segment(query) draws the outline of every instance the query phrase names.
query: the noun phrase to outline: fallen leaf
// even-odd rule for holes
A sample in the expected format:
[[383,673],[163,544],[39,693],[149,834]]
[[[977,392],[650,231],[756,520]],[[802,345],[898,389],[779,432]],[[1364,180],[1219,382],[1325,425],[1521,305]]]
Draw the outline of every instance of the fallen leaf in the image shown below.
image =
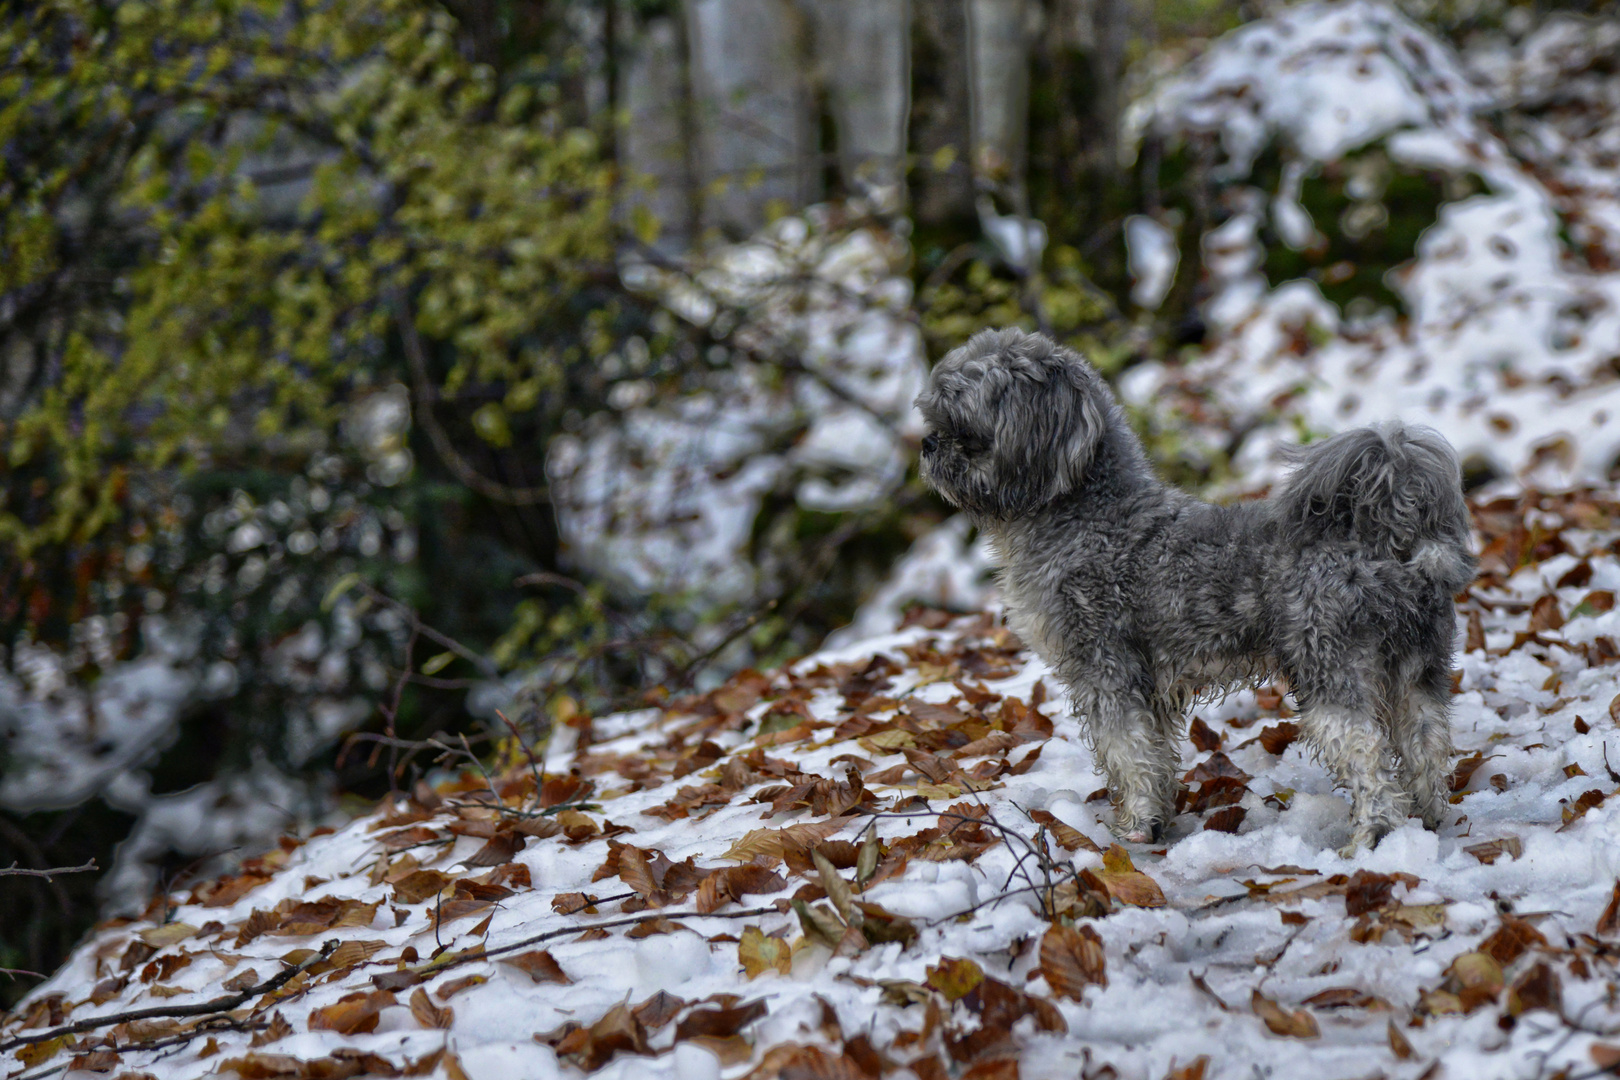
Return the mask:
[[1247,810],[1240,806],[1229,806],[1212,814],[1205,820],[1203,828],[1209,831],[1215,831],[1235,834],[1246,817]]
[[451,876],[434,870],[418,870],[393,883],[395,902],[406,905],[419,903],[436,895],[444,889],[452,880]]
[[1559,977],[1545,961],[1539,961],[1518,977],[1509,988],[1505,1004],[1508,1015],[1515,1017],[1532,1010],[1543,1009],[1556,1013],[1560,1012],[1562,1007],[1561,984]]
[[777,858],[782,858],[787,847],[795,847],[807,850],[844,828],[846,823],[839,821],[802,822],[777,829],[754,829],[732,845],[720,858],[748,863],[760,855]]
[[308,1023],[311,1030],[333,1030],[345,1035],[373,1032],[377,1026],[381,1010],[396,1003],[395,995],[385,990],[376,991],[352,993],[341,998],[334,1004],[313,1010],[310,1014]]
[[927,967],[926,984],[942,993],[948,1000],[955,1001],[961,999],[980,985],[986,978],[981,967],[970,959],[945,957],[938,964]]
[[1512,915],[1504,914],[1498,929],[1480,943],[1479,950],[1489,955],[1505,968],[1534,946],[1545,946],[1547,942],[1545,937],[1529,922]]
[[1075,927],[1054,924],[1042,936],[1039,957],[1039,969],[1054,993],[1080,1001],[1086,985],[1107,986],[1106,966],[1103,945],[1096,931],[1090,926]]
[[452,1008],[435,1006],[422,988],[418,987],[413,991],[408,1005],[413,1017],[422,1028],[450,1030],[454,1017]]
[[528,975],[534,983],[558,983],[567,985],[573,982],[562,970],[552,955],[546,950],[533,950],[514,956],[501,958],[500,962],[517,969]]
[[1275,725],[1267,726],[1260,732],[1258,739],[1264,749],[1272,755],[1280,755],[1300,736],[1300,727],[1292,721],[1284,721]]
[[1122,903],[1149,908],[1166,906],[1165,896],[1157,883],[1147,875],[1135,869],[1128,852],[1121,845],[1114,843],[1103,854],[1103,870],[1094,874],[1112,897]]
[[739,960],[750,980],[767,970],[775,970],[784,976],[791,972],[792,956],[791,948],[785,941],[765,935],[757,926],[749,926],[744,929],[739,942],[738,950]]
[[154,928],[139,931],[136,935],[142,942],[155,948],[162,948],[190,938],[197,933],[197,927],[183,922],[173,922]]
[[1189,726],[1189,737],[1199,751],[1206,753],[1219,750],[1222,744],[1223,736],[1209,727],[1201,717],[1195,716]]
[[1390,1018],[1387,1022],[1387,1038],[1391,1051],[1398,1060],[1410,1060],[1414,1055],[1414,1051],[1410,1043],[1395,1024],[1394,1019]]
[[1473,774],[1486,759],[1483,752],[1477,751],[1460,759],[1455,766],[1449,782],[1450,790],[1455,793],[1463,791],[1467,786]]
[[1617,880],[1613,888],[1610,901],[1599,918],[1595,928],[1595,933],[1601,936],[1613,937],[1620,933],[1620,880]]
[[763,1001],[756,1000],[745,1005],[717,1008],[695,1009],[682,1018],[677,1027],[674,1041],[679,1042],[696,1037],[728,1038],[735,1035],[750,1023],[766,1015],[768,1009]]
[[660,990],[632,1008],[632,1014],[650,1031],[657,1031],[673,1020],[688,1004],[684,999]]
[[1319,1037],[1320,1032],[1314,1017],[1308,1010],[1287,1011],[1277,1003],[1261,994],[1259,990],[1253,990],[1251,997],[1251,1007],[1256,1015],[1260,1017],[1272,1033],[1282,1036],[1306,1039]]
[[1500,839],[1467,846],[1463,849],[1482,863],[1490,866],[1505,853],[1515,860],[1522,856],[1523,846],[1519,837],[1505,837]]

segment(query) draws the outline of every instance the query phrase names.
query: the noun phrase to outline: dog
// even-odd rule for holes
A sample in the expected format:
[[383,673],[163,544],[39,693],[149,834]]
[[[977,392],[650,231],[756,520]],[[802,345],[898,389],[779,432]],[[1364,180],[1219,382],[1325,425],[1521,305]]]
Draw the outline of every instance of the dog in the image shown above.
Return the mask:
[[1158,841],[1174,816],[1185,714],[1192,703],[1284,677],[1298,705],[1301,736],[1352,800],[1351,838],[1343,853],[1369,847],[1415,812],[1430,830],[1442,823],[1453,764],[1449,713],[1455,625],[1454,595],[1473,579],[1476,566],[1456,453],[1437,431],[1395,424],[1352,430],[1298,450],[1287,482],[1267,499],[1224,506],[1201,501],[1159,480],[1108,385],[1080,355],[1039,335],[1010,330],[981,332],[939,361],[915,403],[927,425],[921,448],[921,478],[969,517],[993,544],[1009,626],[1048,663],[1065,686],[1110,790],[1117,834],[1129,842]]

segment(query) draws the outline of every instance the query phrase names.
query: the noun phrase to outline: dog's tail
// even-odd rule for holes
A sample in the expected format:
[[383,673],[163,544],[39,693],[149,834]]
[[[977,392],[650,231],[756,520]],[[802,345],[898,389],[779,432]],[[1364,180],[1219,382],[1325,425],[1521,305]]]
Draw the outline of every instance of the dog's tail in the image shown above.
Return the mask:
[[1449,594],[1457,593],[1473,579],[1476,563],[1469,546],[1470,523],[1455,452],[1445,438],[1433,429],[1392,424],[1349,431],[1294,452],[1296,467],[1275,502],[1285,528],[1292,531],[1302,546],[1319,540],[1357,540],[1379,558],[1397,560],[1412,565]]

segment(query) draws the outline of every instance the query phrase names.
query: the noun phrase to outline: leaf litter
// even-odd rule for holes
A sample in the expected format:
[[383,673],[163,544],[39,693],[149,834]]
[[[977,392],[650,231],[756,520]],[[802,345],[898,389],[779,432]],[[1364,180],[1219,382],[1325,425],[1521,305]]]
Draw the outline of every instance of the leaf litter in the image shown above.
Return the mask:
[[[1620,614],[1604,596],[1620,586],[1620,502],[1593,491],[1494,499],[1474,508],[1486,554],[1481,577],[1457,602],[1472,647],[1458,656],[1452,813],[1437,836],[1409,821],[1374,850],[1343,860],[1347,804],[1307,752],[1281,684],[1199,708],[1184,753],[1181,810],[1161,846],[1124,846],[1112,840],[1090,753],[1045,668],[989,616],[942,619],[637,713],[596,718],[576,745],[503,773],[449,773],[329,835],[291,839],[241,873],[159,900],[144,919],[106,924],[0,1026],[14,1074],[65,1066],[186,1078],[230,1072],[243,1077],[574,1075],[614,1066],[649,1076],[1236,1076],[1293,1074],[1415,1076],[1439,1063],[1447,1075],[1575,1074],[1620,1056],[1620,977],[1620,854],[1611,763],[1620,759]],[[285,982],[214,1015],[203,1005],[296,970]]]

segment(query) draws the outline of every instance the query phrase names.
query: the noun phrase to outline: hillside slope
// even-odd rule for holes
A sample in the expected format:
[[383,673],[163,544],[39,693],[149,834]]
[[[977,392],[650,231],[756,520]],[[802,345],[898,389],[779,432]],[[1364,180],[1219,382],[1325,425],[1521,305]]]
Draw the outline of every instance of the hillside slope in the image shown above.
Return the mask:
[[658,709],[575,722],[534,768],[514,744],[507,767],[487,776],[469,765],[329,835],[290,839],[240,872],[154,904],[145,920],[104,925],[0,1029],[11,1078],[91,1071],[134,1077],[595,1076],[1236,1078],[1263,1075],[1341,1077],[1578,1077],[1620,1059],[1614,975],[1620,944],[1617,748],[1620,500],[1594,492],[1500,500],[1475,508],[1484,544],[1483,575],[1459,605],[1468,640],[1457,684],[1455,814],[1436,836],[1411,823],[1352,860],[1340,859],[1348,806],[1295,740],[1284,695],[1243,693],[1198,712],[1185,758],[1189,797],[1163,848],[1113,847],[1092,758],[1048,674],[988,615],[922,624]]

